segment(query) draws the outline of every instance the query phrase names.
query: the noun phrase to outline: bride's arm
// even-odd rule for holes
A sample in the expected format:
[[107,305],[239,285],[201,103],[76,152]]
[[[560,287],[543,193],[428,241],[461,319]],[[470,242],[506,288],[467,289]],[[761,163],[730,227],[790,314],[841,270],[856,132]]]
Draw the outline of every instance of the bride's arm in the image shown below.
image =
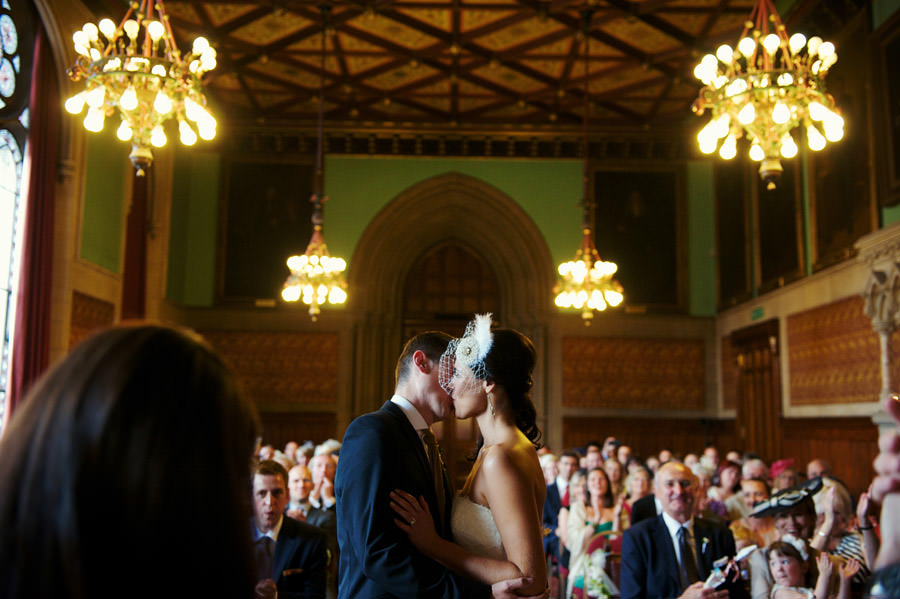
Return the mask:
[[505,451],[491,451],[485,458],[482,465],[483,474],[490,483],[486,485],[485,495],[501,538],[508,559],[504,561],[471,554],[458,545],[438,536],[434,529],[432,517],[424,499],[417,500],[404,491],[396,491],[391,495],[392,507],[401,519],[395,520],[398,526],[408,534],[412,543],[425,554],[459,575],[491,585],[499,582],[524,576],[532,581],[516,591],[521,595],[539,595],[545,590],[547,581],[541,537],[540,516],[537,511],[532,489]]

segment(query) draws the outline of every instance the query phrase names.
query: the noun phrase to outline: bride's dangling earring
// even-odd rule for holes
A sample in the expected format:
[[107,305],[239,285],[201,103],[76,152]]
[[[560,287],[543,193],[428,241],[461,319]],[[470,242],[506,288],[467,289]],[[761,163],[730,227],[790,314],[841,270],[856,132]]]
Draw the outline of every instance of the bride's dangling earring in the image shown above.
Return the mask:
[[495,416],[495,410],[493,402],[493,395],[490,393],[487,394],[489,409],[491,416]]

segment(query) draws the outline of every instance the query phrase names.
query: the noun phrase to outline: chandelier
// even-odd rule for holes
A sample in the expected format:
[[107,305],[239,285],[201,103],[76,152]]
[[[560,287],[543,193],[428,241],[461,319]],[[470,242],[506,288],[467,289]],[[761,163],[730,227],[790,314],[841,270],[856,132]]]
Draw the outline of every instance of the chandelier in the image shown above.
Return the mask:
[[133,143],[130,158],[140,177],[153,160],[152,147],[162,147],[168,142],[164,124],[171,119],[177,119],[180,141],[190,147],[200,138],[211,141],[216,135],[216,121],[206,108],[206,101],[200,82],[202,75],[216,67],[216,51],[203,36],[196,38],[189,53],[183,57],[176,46],[168,16],[161,0],[142,0],[141,4],[133,2],[119,26],[106,17],[97,24],[88,23],[73,35],[74,48],[79,55],[67,74],[74,81],[84,80],[86,88],[66,100],[65,107],[70,114],[79,114],[88,106],[83,125],[90,132],[102,131],[105,118],[118,112],[121,121],[116,133],[120,140]]
[[713,55],[708,53],[694,69],[694,75],[705,84],[691,108],[700,116],[708,109],[711,113],[710,120],[697,135],[700,150],[709,155],[718,148],[720,157],[727,160],[736,156],[738,138],[745,136],[750,144],[749,157],[760,164],[759,173],[769,189],[774,189],[782,171],[781,158],[794,158],[799,151],[792,130],[804,127],[808,147],[814,151],[823,149],[828,141],[837,142],[843,137],[844,119],[836,112],[833,98],[825,92],[824,78],[837,59],[834,45],[816,36],[809,39],[799,33],[789,36],[771,0],[758,0],[735,48],[723,43]]
[[309,313],[313,321],[317,320],[321,305],[330,304],[343,304],[347,298],[347,284],[342,273],[346,268],[346,261],[339,257],[330,257],[322,232],[324,219],[321,205],[329,199],[322,193],[323,179],[323,111],[325,76],[326,33],[329,8],[322,6],[323,26],[321,37],[321,68],[320,89],[318,99],[318,126],[317,159],[315,172],[314,191],[311,197],[313,208],[311,220],[313,227],[312,236],[304,254],[291,256],[287,260],[287,265],[291,271],[282,289],[282,298],[287,302],[295,302],[301,300],[309,306]]
[[593,242],[593,216],[595,204],[591,198],[590,191],[588,120],[590,107],[589,98],[589,30],[592,10],[584,10],[583,15],[583,34],[585,46],[584,61],[584,97],[583,130],[584,165],[583,170],[583,192],[582,241],[573,261],[561,263],[558,267],[560,277],[554,288],[555,303],[558,307],[566,309],[574,308],[579,310],[586,326],[590,325],[594,311],[603,311],[610,307],[618,307],[624,299],[622,286],[613,277],[617,269],[616,263],[601,260]]

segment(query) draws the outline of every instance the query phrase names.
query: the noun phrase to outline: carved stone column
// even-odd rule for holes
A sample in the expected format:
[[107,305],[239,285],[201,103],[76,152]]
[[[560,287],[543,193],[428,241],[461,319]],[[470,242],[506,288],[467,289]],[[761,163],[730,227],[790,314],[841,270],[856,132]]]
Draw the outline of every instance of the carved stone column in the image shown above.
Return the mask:
[[[881,372],[882,383],[879,398],[882,402],[895,391],[898,383],[892,380],[891,366],[893,353],[891,343],[891,337],[900,324],[900,222],[860,238],[855,245],[859,253],[857,258],[869,267],[870,273],[862,294],[865,300],[864,312],[872,321],[873,330],[879,335]],[[871,418],[883,433],[888,428],[896,427],[895,421],[882,409]]]

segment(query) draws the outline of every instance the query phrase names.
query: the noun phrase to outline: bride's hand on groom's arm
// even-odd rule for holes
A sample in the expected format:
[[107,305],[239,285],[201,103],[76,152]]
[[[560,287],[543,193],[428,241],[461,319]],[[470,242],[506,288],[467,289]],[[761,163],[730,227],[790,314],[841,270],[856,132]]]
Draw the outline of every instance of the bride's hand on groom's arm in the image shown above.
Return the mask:
[[491,588],[492,592],[491,595],[492,599],[549,599],[550,590],[548,586],[541,594],[524,597],[518,593],[519,590],[532,584],[533,579],[528,577],[522,577],[515,579],[507,580],[495,583]]
[[422,552],[429,554],[428,549],[440,540],[433,523],[433,518],[427,503],[423,497],[416,498],[404,491],[398,489],[390,493],[390,506],[399,517],[395,519],[396,525],[407,534],[413,545]]

